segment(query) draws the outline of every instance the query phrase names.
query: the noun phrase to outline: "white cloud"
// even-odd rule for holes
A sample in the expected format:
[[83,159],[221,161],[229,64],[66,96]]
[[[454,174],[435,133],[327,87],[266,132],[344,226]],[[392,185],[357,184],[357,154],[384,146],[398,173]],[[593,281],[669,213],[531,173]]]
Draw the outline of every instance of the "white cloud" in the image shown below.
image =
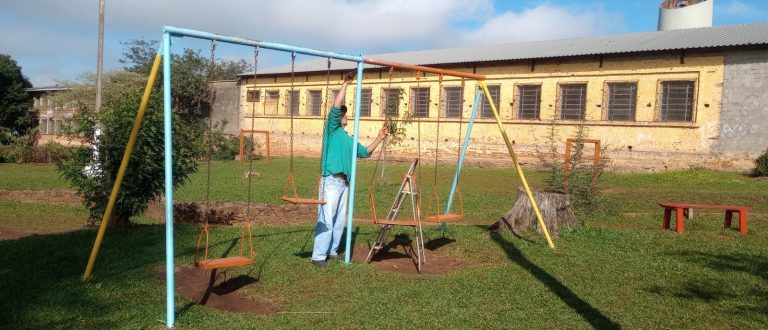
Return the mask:
[[619,15],[608,13],[602,10],[580,11],[576,8],[559,7],[545,4],[519,12],[508,11],[490,18],[478,29],[464,31],[462,36],[464,44],[470,45],[559,39],[589,36],[599,34],[605,34],[617,30],[623,30],[623,18]]
[[[557,6],[546,3],[517,12],[494,13],[494,0],[447,0],[433,1],[421,0],[293,0],[269,1],[236,0],[135,0],[131,1],[106,1],[105,69],[120,68],[117,59],[121,56],[122,42],[139,38],[160,40],[163,25],[168,25],[344,53],[376,53],[519,41],[552,39],[603,34],[616,25],[622,27],[622,17],[589,7]],[[80,72],[95,69],[98,19],[98,2],[94,0],[49,1],[43,0],[3,0],[0,4],[0,44],[3,52],[9,52],[28,67],[42,67],[56,63],[61,67],[77,67],[56,72]],[[252,59],[252,50],[221,47],[220,57]],[[287,56],[265,54],[260,67],[285,63]],[[186,39],[175,42],[178,46],[207,48],[206,43]],[[13,17],[13,21],[2,22],[3,16]]]

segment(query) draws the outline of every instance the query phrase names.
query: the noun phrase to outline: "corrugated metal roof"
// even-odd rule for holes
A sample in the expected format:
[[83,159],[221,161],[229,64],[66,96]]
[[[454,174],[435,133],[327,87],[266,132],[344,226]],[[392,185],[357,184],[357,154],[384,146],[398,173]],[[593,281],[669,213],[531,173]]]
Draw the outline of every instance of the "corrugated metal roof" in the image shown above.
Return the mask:
[[[512,60],[523,60],[594,55],[617,54],[692,49],[699,49],[756,45],[768,45],[768,23],[647,32],[618,35],[556,40],[500,44],[493,45],[379,54],[367,54],[365,57],[418,65],[433,65]],[[328,59],[320,58],[295,63],[295,72],[326,71]],[[290,72],[290,64],[259,70],[258,74],[277,74]],[[347,70],[356,68],[356,63],[332,60],[332,70]],[[252,71],[241,75],[253,75]],[[370,64],[365,67],[375,67]]]

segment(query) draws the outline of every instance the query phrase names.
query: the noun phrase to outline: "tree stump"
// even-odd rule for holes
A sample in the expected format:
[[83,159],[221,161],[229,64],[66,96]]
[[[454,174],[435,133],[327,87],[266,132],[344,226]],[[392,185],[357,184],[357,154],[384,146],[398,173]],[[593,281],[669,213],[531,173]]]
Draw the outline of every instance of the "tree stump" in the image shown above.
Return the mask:
[[[536,201],[544,221],[551,237],[559,237],[559,228],[568,228],[575,227],[580,225],[570,207],[569,195],[563,191],[551,190],[531,190]],[[504,215],[500,220],[493,224],[490,228],[491,233],[493,234],[509,229],[513,230],[518,235],[528,231],[535,226],[537,233],[541,234],[542,231],[538,224],[533,208],[523,187],[518,187],[518,198],[513,208]]]

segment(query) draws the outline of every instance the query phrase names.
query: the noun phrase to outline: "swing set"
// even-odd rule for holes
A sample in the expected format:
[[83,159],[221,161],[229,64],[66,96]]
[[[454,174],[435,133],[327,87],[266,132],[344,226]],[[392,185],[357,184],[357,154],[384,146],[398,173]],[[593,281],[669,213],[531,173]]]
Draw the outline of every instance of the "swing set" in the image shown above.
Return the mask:
[[[367,57],[348,55],[256,40],[234,37],[187,29],[164,26],[162,44],[155,59],[126,147],[83,277],[85,281],[91,278],[94,265],[124,176],[147,108],[148,101],[162,61],[164,130],[165,218],[166,248],[166,325],[171,329],[175,322],[174,266],[175,262],[173,220],[173,174],[172,170],[173,156],[171,114],[171,38],[188,37],[212,41],[212,53],[215,48],[215,42],[220,42],[255,47],[254,61],[257,65],[259,48],[263,48],[292,53],[292,92],[293,88],[293,65],[296,54],[302,54],[357,63],[357,74],[353,138],[353,145],[358,145],[361,96],[364,64],[435,74],[449,76],[477,80],[475,104],[470,117],[449,195],[444,209],[440,212],[439,195],[435,186],[432,195],[436,209],[435,215],[425,217],[425,221],[442,223],[461,220],[463,216],[462,196],[458,189],[459,176],[468,145],[472,127],[481,95],[485,95],[514,164],[550,248],[555,248],[553,244],[503,125],[486,85],[484,75],[380,60]],[[250,224],[242,228],[240,256],[208,259],[208,216],[198,239],[198,253],[202,242],[202,237],[206,237],[203,258],[196,260],[195,265],[201,269],[213,269],[251,264],[254,257]],[[349,181],[350,186],[347,219],[347,233],[352,232],[357,168],[357,148],[351,148],[353,161]],[[293,161],[293,140],[291,139],[291,165],[285,197],[298,198],[295,188]],[[452,202],[458,191],[461,213],[452,213]],[[323,204],[319,195],[317,199],[311,198],[299,199],[295,202]],[[246,231],[250,247],[250,253],[246,255],[244,245]],[[351,251],[351,235],[346,235],[346,250]],[[251,180],[249,175],[248,204],[251,198]],[[291,138],[293,134],[293,111],[291,111]],[[350,264],[350,254],[346,253],[345,262]],[[294,192],[293,196],[288,196],[289,189]],[[437,170],[435,170],[435,181],[437,181]],[[440,117],[438,113],[438,131]]]

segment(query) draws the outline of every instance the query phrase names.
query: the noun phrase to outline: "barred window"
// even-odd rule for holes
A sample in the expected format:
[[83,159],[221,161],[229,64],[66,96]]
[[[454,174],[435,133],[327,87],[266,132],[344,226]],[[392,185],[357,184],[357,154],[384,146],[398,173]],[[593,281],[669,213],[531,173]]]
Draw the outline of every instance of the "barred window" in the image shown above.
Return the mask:
[[399,116],[399,109],[401,89],[397,88],[391,89],[384,89],[382,95],[382,113],[386,116]]
[[462,118],[463,92],[463,87],[444,87],[444,100],[443,104],[444,110],[443,112],[445,117],[454,118]]
[[669,81],[661,83],[660,107],[659,118],[660,121],[693,121],[694,81]]
[[322,91],[309,91],[308,96],[309,111],[311,116],[321,116],[322,100]]
[[265,114],[270,114],[274,115],[277,114],[279,97],[279,91],[267,91],[266,94],[266,99],[264,103],[264,106]]
[[260,90],[256,89],[257,90],[248,90],[247,93],[247,102],[259,102],[260,100]]
[[429,88],[411,88],[411,105],[412,113],[414,117],[429,117],[430,90]]
[[541,85],[522,85],[517,87],[517,119],[540,119]]
[[372,104],[371,96],[372,92],[371,89],[363,89],[361,90],[360,111],[360,116],[363,117],[370,117],[371,115],[371,102]]
[[[481,93],[481,99],[479,113],[481,118],[492,118],[494,117],[492,108],[485,95],[482,91],[477,91]],[[494,86],[487,86],[489,92],[496,108],[499,112],[500,86],[496,85]]]
[[606,120],[629,121],[635,121],[637,91],[637,83],[608,83],[606,114]]
[[289,115],[295,115],[293,116],[299,115],[299,103],[300,105],[299,96],[299,91],[288,91],[287,99],[286,103],[287,113]]
[[587,84],[562,84],[560,87],[560,119],[573,120],[581,120],[585,119],[586,99],[586,94]]

